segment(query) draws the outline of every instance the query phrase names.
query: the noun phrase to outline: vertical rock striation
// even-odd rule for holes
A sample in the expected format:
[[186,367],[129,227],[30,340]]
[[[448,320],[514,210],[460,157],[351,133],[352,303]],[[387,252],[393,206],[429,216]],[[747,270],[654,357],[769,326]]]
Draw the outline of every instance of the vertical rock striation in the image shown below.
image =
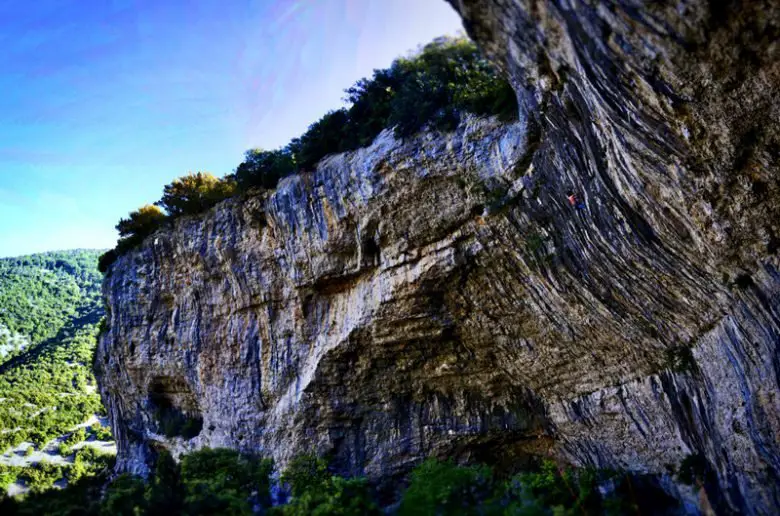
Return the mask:
[[[550,456],[567,462],[653,474],[692,511],[702,510],[703,496],[718,510],[772,515],[780,506],[780,359],[780,216],[778,163],[780,107],[779,10],[775,3],[579,1],[451,0],[472,36],[511,79],[520,100],[520,120],[512,125],[468,117],[453,134],[423,133],[402,143],[386,131],[368,148],[324,159],[313,173],[285,179],[276,191],[227,201],[201,216],[180,219],[116,262],[103,284],[110,322],[100,341],[96,365],[119,447],[119,469],[145,474],[160,447],[177,453],[204,446],[223,446],[271,455],[281,464],[305,450],[330,454],[340,472],[390,481],[430,454],[516,466],[529,456]],[[701,487],[682,486],[675,472],[692,461],[699,465]]]

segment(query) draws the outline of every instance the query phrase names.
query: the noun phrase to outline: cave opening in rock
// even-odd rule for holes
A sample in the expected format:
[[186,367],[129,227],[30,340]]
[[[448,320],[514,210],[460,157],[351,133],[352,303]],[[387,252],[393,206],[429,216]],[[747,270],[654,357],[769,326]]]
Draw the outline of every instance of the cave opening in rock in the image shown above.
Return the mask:
[[362,251],[362,256],[364,265],[373,267],[374,266],[378,266],[381,262],[381,249],[375,238],[371,237],[363,239],[361,243]]
[[150,385],[148,398],[153,417],[157,425],[157,431],[167,437],[181,437],[185,439],[191,439],[200,434],[203,426],[203,419],[193,394],[186,382],[181,379],[166,377],[161,377],[155,379]]

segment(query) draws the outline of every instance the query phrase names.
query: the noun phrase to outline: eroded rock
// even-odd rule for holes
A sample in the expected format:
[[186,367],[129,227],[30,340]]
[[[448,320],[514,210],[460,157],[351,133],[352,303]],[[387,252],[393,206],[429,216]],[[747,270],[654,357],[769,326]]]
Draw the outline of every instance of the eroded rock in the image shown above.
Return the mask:
[[[708,503],[718,510],[772,515],[780,506],[780,404],[778,400],[780,309],[778,166],[778,9],[774,1],[721,9],[716,2],[662,2],[640,7],[628,2],[453,0],[472,36],[512,80],[521,103],[520,121],[512,125],[469,118],[452,134],[424,133],[400,143],[386,131],[368,148],[324,159],[313,173],[285,179],[275,192],[226,201],[200,217],[182,218],[115,263],[103,286],[111,323],[100,342],[96,364],[119,447],[118,469],[146,474],[157,447],[178,453],[204,446],[260,451],[283,463],[306,450],[331,455],[339,472],[386,480],[402,474],[429,454],[518,465],[528,456],[548,456],[572,463],[652,473],[693,512]],[[161,406],[202,424],[196,436],[166,437],[160,429]],[[703,456],[709,474],[696,489],[677,483],[675,472],[687,457]]]

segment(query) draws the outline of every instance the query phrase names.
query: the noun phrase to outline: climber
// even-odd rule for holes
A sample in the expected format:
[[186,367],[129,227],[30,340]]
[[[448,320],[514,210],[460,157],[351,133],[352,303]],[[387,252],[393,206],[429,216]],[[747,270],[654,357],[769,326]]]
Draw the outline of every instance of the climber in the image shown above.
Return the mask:
[[579,201],[577,197],[574,193],[573,191],[569,190],[567,193],[567,198],[571,206],[576,208],[579,209],[583,209],[585,208],[585,204],[583,202]]

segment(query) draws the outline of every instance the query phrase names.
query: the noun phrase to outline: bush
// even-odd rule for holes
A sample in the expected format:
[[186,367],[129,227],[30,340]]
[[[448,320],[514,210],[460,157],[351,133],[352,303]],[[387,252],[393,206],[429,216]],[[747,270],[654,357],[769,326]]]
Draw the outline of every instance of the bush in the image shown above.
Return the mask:
[[260,187],[268,189],[274,188],[281,179],[293,173],[295,169],[295,163],[291,152],[287,149],[268,151],[253,149],[245,152],[245,159],[236,170],[236,180],[239,188],[246,190],[253,187]]
[[[331,111],[309,126],[303,134],[281,149],[273,150],[252,149],[247,152],[233,174],[220,179],[206,172],[191,173],[164,187],[163,198],[154,204],[164,208],[171,217],[201,213],[237,191],[258,187],[268,189],[275,188],[281,179],[293,173],[311,170],[327,155],[353,150],[369,145],[383,129],[394,127],[396,137],[408,137],[428,126],[440,130],[450,130],[456,127],[465,112],[481,115],[496,115],[505,121],[516,118],[518,111],[516,96],[510,85],[496,74],[490,63],[481,57],[476,46],[466,38],[445,38],[437,39],[427,45],[415,56],[395,60],[390,68],[374,71],[372,78],[363,78],[346,91],[349,107]],[[122,235],[115,249],[100,257],[99,270],[105,273],[119,256],[138,245],[166,217],[160,212],[154,212],[146,205],[116,226]]]
[[113,439],[110,427],[104,426],[97,422],[91,426],[91,431],[97,441],[112,441]]
[[299,496],[308,490],[316,489],[323,485],[329,479],[330,475],[327,469],[327,462],[320,458],[314,455],[302,455],[293,459],[281,476],[281,481],[289,486],[293,496]]
[[188,174],[175,180],[170,184],[165,186],[162,199],[155,204],[164,208],[170,216],[175,217],[183,215],[200,213],[210,208],[219,202],[233,195],[236,187],[235,182],[230,178],[220,179],[207,172],[197,172]]
[[[12,501],[0,507],[4,514],[172,515],[181,514],[189,516],[213,514],[247,515],[260,513],[281,516],[327,515],[356,516],[381,514],[365,480],[330,475],[325,461],[311,455],[294,459],[281,477],[293,490],[293,498],[285,505],[270,507],[270,477],[273,467],[270,460],[261,460],[224,449],[204,449],[183,456],[179,466],[165,450],[159,453],[155,469],[147,484],[124,474],[107,486],[101,508],[99,501],[105,473],[80,478],[71,468],[45,464],[30,468],[0,468],[0,484],[8,485],[18,477],[34,485],[34,492],[18,505]],[[488,466],[460,466],[431,459],[424,462],[411,473],[409,486],[402,498],[398,513],[405,515],[525,515],[636,514],[639,509],[650,514],[674,513],[676,502],[668,497],[652,479],[607,471],[563,469],[546,460],[537,471],[521,473],[504,482],[497,482]],[[85,449],[77,454],[76,463],[82,462],[94,470],[109,465],[98,453]],[[69,488],[41,493],[66,473],[70,481]]]
[[269,477],[273,469],[273,462],[269,460],[257,460],[241,455],[233,450],[221,449],[204,449],[184,456],[181,463],[181,468],[187,512],[191,514],[253,514],[250,496],[256,492],[256,500],[261,506],[270,507],[270,486]]
[[117,251],[112,249],[105,253],[100,256],[98,260],[98,268],[99,272],[105,274],[113,263],[117,260],[118,256]]
[[87,438],[86,430],[82,427],[83,428],[79,428],[70,434],[62,443],[68,446],[72,446],[82,442]]
[[150,514],[180,514],[182,510],[184,494],[182,484],[180,467],[167,451],[162,451],[157,458],[154,472],[146,491],[145,497],[150,509]]
[[142,480],[127,474],[119,475],[107,488],[100,511],[102,516],[136,516],[146,513],[147,506],[144,494],[146,487]]
[[357,478],[346,479],[338,476],[332,476],[316,487],[310,487],[294,498],[287,504],[275,508],[273,514],[285,516],[333,515],[348,516],[380,515],[381,511],[371,497],[366,480]]
[[143,238],[149,235],[161,225],[165,220],[166,216],[161,209],[156,206],[147,204],[135,211],[130,213],[128,219],[121,219],[116,226],[116,229],[122,237],[134,237]]
[[454,514],[463,515],[478,514],[482,502],[490,497],[493,489],[491,469],[485,466],[460,467],[449,461],[441,462],[434,459],[428,459],[412,471],[410,485],[403,495],[399,515],[417,515]]
[[371,497],[367,482],[363,479],[354,478],[350,479],[329,475],[325,461],[312,455],[305,455],[293,459],[281,477],[281,481],[290,487],[293,497],[290,503],[274,509],[274,514],[285,516],[329,515],[356,516],[380,514],[378,507]]
[[0,465],[0,489],[5,490],[12,484],[16,482],[18,474],[18,468],[2,465]]

